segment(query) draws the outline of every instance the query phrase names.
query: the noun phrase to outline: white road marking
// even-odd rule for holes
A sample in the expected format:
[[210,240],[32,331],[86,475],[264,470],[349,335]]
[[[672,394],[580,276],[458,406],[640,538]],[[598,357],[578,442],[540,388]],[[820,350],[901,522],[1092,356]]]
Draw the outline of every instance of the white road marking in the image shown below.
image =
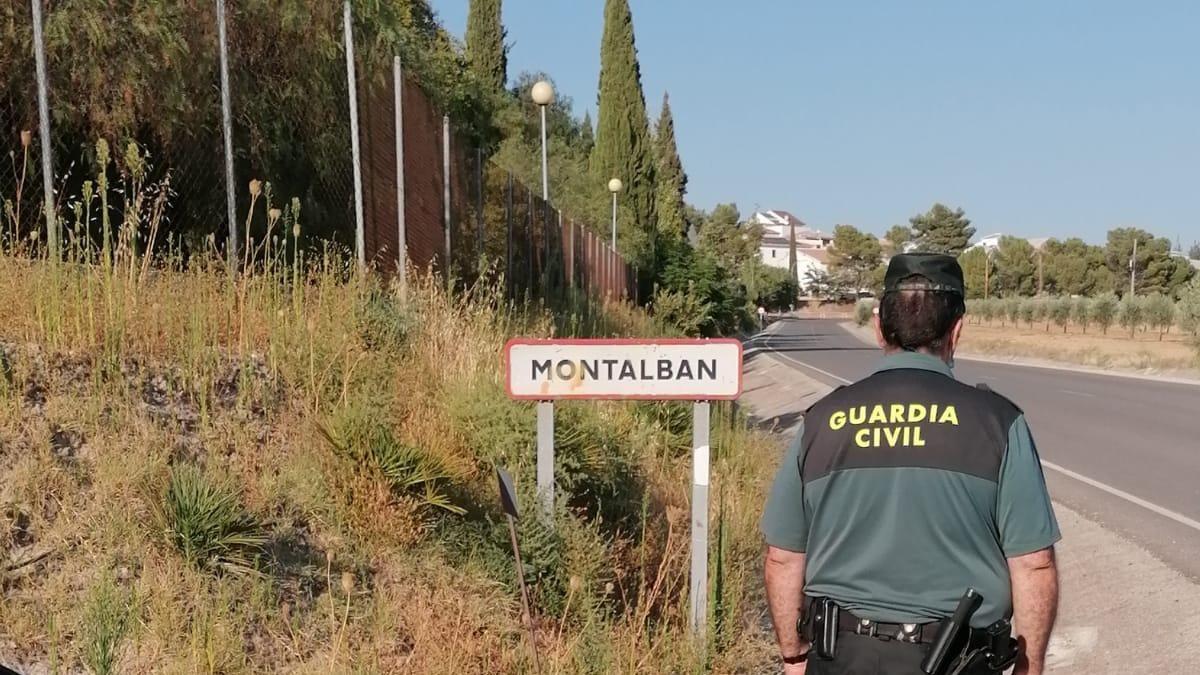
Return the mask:
[[1093,398],[1097,395],[1094,394],[1066,389],[1059,389],[1060,392],[1078,396]]
[[[1046,468],[1052,470],[1135,505],[1141,507],[1184,526],[1200,532],[1200,522],[1124,491],[1042,459],[1041,464]],[[850,380],[838,376],[782,353],[774,352],[772,353],[787,360],[845,384],[853,384]],[[770,348],[769,337],[765,345],[765,350]]]
[[1180,524],[1200,532],[1200,522],[1150,502],[1124,491],[1042,459],[1042,465],[1047,468],[1060,473],[1109,494],[1146,509]]

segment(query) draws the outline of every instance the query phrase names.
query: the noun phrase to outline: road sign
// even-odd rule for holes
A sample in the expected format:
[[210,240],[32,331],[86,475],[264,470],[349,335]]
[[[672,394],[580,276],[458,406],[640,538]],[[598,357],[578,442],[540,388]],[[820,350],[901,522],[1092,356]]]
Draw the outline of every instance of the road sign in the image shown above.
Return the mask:
[[569,399],[716,400],[731,400],[740,396],[742,385],[742,344],[736,340],[689,340],[673,339],[651,340],[535,340],[515,339],[506,344],[507,389],[510,396],[518,399],[543,401]]
[[693,452],[692,523],[689,621],[694,635],[703,642],[707,620],[707,579],[710,404],[712,400],[734,400],[742,393],[742,342],[730,339],[706,340],[667,339],[655,340],[617,339],[577,339],[555,340],[514,339],[505,346],[506,386],[510,398],[537,401],[537,485],[543,516],[551,523],[554,497],[553,400],[572,399],[693,400]]

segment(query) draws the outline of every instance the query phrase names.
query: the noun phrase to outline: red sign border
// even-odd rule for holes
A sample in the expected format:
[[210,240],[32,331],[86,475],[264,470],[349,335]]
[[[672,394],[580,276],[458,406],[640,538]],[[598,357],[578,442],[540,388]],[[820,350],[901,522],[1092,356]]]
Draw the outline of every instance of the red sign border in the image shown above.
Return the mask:
[[743,368],[739,368],[737,390],[735,394],[722,396],[667,396],[645,395],[612,395],[600,396],[584,394],[575,395],[535,396],[513,394],[511,376],[512,372],[510,355],[512,347],[519,345],[548,346],[566,346],[579,345],[596,346],[629,345],[691,345],[732,344],[737,346],[739,365],[744,365],[744,346],[741,340],[733,338],[694,339],[682,338],[641,339],[631,338],[604,338],[590,339],[580,338],[558,339],[514,338],[506,342],[503,351],[505,390],[508,397],[515,400],[533,401],[580,400],[706,401],[736,400],[741,397],[744,388],[743,381],[744,377]]

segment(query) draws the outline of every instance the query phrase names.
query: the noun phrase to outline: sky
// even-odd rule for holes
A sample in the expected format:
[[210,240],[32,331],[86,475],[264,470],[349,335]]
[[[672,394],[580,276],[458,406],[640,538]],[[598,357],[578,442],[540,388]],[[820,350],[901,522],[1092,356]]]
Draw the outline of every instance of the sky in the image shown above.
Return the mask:
[[[688,201],[705,210],[720,202],[735,202],[744,215],[758,208],[787,210],[824,231],[844,222],[878,234],[939,202],[964,209],[980,235],[1001,232],[1023,236],[1077,236],[1099,244],[1112,226],[1139,226],[1187,246],[1200,236],[1200,3],[1188,1],[1012,0],[1005,2],[865,0],[630,0],[650,120],[656,121],[664,90],[670,93],[680,151],[689,179]],[[503,0],[511,79],[523,71],[547,71],[580,114],[595,109],[604,0]],[[468,0],[431,0],[447,29],[460,38],[464,32]]]

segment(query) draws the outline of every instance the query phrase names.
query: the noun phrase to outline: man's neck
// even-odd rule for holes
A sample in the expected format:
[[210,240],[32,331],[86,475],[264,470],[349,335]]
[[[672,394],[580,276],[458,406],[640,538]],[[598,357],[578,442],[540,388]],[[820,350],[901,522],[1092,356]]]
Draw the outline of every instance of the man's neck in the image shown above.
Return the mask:
[[896,347],[888,346],[883,349],[885,356],[892,356],[897,354],[912,353],[921,354],[939,359],[948,365],[952,364],[952,355],[945,353],[936,352],[926,349],[919,349],[911,351]]

